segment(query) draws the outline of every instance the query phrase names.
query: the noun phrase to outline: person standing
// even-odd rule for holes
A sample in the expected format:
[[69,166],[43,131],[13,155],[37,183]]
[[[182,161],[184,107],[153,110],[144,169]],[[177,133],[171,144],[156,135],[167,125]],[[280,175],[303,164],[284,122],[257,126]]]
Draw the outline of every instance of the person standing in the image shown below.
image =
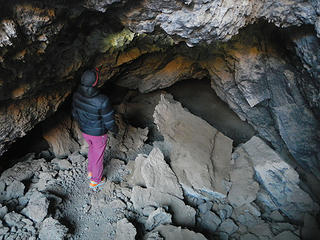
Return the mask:
[[97,86],[99,79],[99,71],[97,68],[94,70],[87,70],[83,73],[79,87],[73,95],[72,108],[72,115],[77,122],[84,138],[89,145],[88,158],[88,177],[90,180],[89,188],[95,188],[105,183],[106,179],[103,176],[103,169],[104,151],[106,147],[108,138],[107,132],[110,131],[117,134],[118,128],[114,119],[114,111],[112,108],[109,98],[98,90]]

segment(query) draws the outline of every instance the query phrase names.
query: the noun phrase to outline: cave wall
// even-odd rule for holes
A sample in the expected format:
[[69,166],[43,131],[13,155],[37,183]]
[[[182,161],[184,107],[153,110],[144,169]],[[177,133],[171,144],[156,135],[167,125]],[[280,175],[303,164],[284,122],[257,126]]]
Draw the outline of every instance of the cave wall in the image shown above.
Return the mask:
[[320,179],[319,166],[320,159],[319,152],[320,82],[319,78],[320,44],[320,3],[316,1],[240,1],[242,2],[216,0],[158,1],[148,0],[131,2],[118,0],[110,1],[19,1],[6,3],[1,13],[0,32],[0,156],[6,151],[12,142],[23,136],[37,124],[50,116],[73,91],[83,70],[95,66],[101,66],[101,85],[108,81],[118,85],[145,93],[168,87],[181,80],[211,78],[211,86],[217,94],[241,119],[250,123],[263,138],[269,142],[279,152],[288,151],[303,166]]

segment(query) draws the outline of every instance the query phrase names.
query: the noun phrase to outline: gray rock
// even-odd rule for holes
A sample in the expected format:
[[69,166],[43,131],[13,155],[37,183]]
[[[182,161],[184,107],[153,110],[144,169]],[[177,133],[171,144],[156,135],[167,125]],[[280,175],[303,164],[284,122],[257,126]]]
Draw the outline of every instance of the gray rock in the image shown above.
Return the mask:
[[28,203],[27,207],[26,207],[20,212],[32,220],[37,223],[41,222],[47,215],[48,211],[49,201],[45,196],[45,195],[37,191],[33,192]]
[[[146,187],[151,188],[155,188],[161,192],[170,194],[179,198],[183,200],[183,193],[181,187],[178,182],[177,178],[169,166],[165,161],[162,153],[159,148],[154,148],[151,152],[147,158],[146,158],[141,155],[140,154],[136,160],[135,159],[137,166],[133,172],[132,181],[133,184],[139,184]],[[137,180],[141,173],[143,180]]]
[[284,231],[286,232],[283,232],[279,234],[272,239],[276,240],[299,240],[300,238],[296,236],[296,235],[289,231]]
[[248,233],[240,236],[240,240],[259,240],[259,238],[252,234]]
[[274,211],[269,215],[271,216],[269,216],[272,221],[281,222],[283,222],[285,220],[283,216],[281,215],[279,211]]
[[64,159],[62,159],[56,158],[51,161],[51,162],[57,166],[58,168],[58,170],[68,170],[74,167],[72,165],[68,160]]
[[178,227],[170,225],[161,225],[154,230],[154,232],[159,232],[163,239],[168,240],[186,240],[188,239],[205,240],[208,238],[206,238],[200,233],[196,233],[192,231],[187,229],[183,229],[180,227]]
[[83,156],[78,152],[75,152],[68,156],[68,157],[70,160],[72,164],[80,163],[84,161],[85,161],[85,157]]
[[201,229],[209,232],[213,234],[214,233],[215,233],[218,227],[221,223],[221,219],[214,213],[210,211],[209,211],[204,214],[200,214],[198,218],[197,219],[197,224]]
[[68,231],[68,228],[63,225],[57,220],[56,220],[51,217],[47,218],[46,218],[41,225],[39,233],[39,239],[42,240],[61,240],[65,239],[66,235]]
[[9,227],[14,227],[21,228],[26,225],[26,224],[22,221],[25,217],[20,214],[13,211],[13,212],[8,213],[4,216],[4,220]]
[[125,217],[124,219],[120,220],[117,222],[117,226],[115,240],[135,240],[135,237],[137,233],[135,228],[133,224],[129,222],[128,221]]
[[158,233],[160,232],[153,232],[146,234],[143,239],[144,240],[164,240],[163,236],[162,238],[161,235]]
[[227,235],[232,235],[234,233],[238,230],[238,226],[230,219],[226,219],[226,220],[222,222],[218,229],[219,232],[223,232],[229,234]]
[[9,200],[18,198],[24,195],[24,191],[25,187],[23,183],[18,181],[14,180],[7,186],[6,191],[6,195],[5,200]]
[[0,203],[0,220],[4,218],[3,217],[8,213],[8,209],[7,206],[2,206]]
[[217,212],[221,220],[223,221],[228,218],[231,217],[233,210],[233,209],[230,205],[226,204],[217,204],[217,205],[213,210]]
[[274,237],[274,236],[271,231],[270,227],[268,223],[262,222],[264,223],[257,224],[254,226],[249,227],[248,230],[251,233],[257,236],[259,236],[260,239],[273,239]]
[[171,214],[167,213],[163,208],[158,208],[158,209],[150,214],[146,222],[145,226],[146,230],[150,231],[160,225],[171,224],[172,222],[172,218]]
[[153,212],[157,209],[156,208],[152,206],[145,206],[147,207],[143,208],[142,213],[144,216],[148,216]]
[[208,201],[208,202],[203,203],[198,206],[198,208],[200,212],[201,213],[203,214],[207,212],[208,211],[210,211],[213,206],[213,203]]
[[256,202],[259,206],[262,209],[266,212],[270,212],[280,209],[276,205],[271,198],[271,197],[268,193],[268,192],[261,188],[257,194]]
[[299,176],[295,170],[289,165],[273,150],[260,139],[254,136],[251,140],[241,146],[247,153],[252,162],[255,172],[257,180],[266,190],[279,209],[291,219],[299,221],[303,221],[304,213],[318,211],[319,207],[311,198],[310,196],[299,187]]
[[176,197],[165,193],[158,192],[157,189],[148,189],[150,188],[145,189],[138,186],[134,186],[133,188],[131,201],[132,201],[134,207],[137,211],[142,213],[143,209],[147,206],[151,206],[162,207],[168,206],[173,215],[172,214],[173,222],[181,226],[194,226],[195,222],[195,210],[189,206],[185,205],[183,201]]
[[258,208],[252,203],[250,204],[240,206],[242,207],[235,208],[232,214],[232,218],[243,225],[249,227],[255,226],[261,220],[260,218],[261,214]]
[[301,231],[301,235],[302,239],[306,240],[310,240],[317,239],[320,235],[320,229],[319,225],[316,220],[313,216],[309,214],[305,214],[304,219],[304,223],[303,227]]
[[237,148],[232,155],[232,159],[234,163],[233,168],[230,174],[232,183],[231,188],[228,195],[228,199],[231,204],[235,207],[239,207],[244,204],[248,204],[255,200],[259,189],[259,185],[254,179],[254,170],[250,161],[247,153],[241,148]]
[[294,231],[297,229],[294,226],[289,223],[272,223],[271,225],[271,229],[274,235],[277,235],[281,233],[281,232],[288,231]]
[[200,118],[192,114],[183,108],[180,103],[173,100],[171,95],[161,95],[161,99],[156,108],[153,116],[159,130],[164,137],[166,144],[170,146],[170,154],[171,166],[184,190],[188,194],[200,197],[203,196],[207,198],[225,197],[229,186],[229,176],[232,145],[232,140],[220,133],[206,122]]

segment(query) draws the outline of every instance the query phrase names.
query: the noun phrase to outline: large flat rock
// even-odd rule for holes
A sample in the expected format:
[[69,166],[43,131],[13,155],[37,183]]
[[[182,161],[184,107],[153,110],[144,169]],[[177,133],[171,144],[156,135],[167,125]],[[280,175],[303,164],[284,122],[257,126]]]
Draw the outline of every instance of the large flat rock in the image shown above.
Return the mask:
[[170,164],[184,190],[189,194],[199,197],[204,196],[207,198],[218,197],[225,197],[229,187],[229,178],[232,147],[232,140],[225,136],[210,125],[205,121],[184,109],[180,103],[175,101],[170,95],[161,95],[161,99],[154,112],[154,121],[164,138],[165,143],[168,147],[171,161]]
[[256,179],[259,183],[266,191],[276,206],[291,219],[302,222],[305,214],[319,211],[319,206],[311,198],[308,193],[304,192],[299,186],[299,182],[300,182],[298,173],[288,164],[272,149],[258,137],[254,137],[240,147],[245,151],[253,166],[255,173]]

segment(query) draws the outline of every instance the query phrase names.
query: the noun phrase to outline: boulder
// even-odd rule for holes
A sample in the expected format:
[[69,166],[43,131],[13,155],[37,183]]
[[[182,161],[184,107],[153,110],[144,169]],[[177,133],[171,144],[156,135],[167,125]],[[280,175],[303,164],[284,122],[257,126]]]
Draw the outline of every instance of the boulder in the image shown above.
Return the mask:
[[195,222],[195,215],[196,213],[194,209],[189,206],[185,205],[185,203],[180,199],[176,197],[166,193],[160,193],[157,189],[149,188],[143,188],[138,186],[134,186],[133,188],[131,201],[132,201],[134,207],[137,211],[142,213],[144,208],[147,206],[151,206],[162,207],[169,206],[169,211],[173,213],[172,217],[174,223],[183,226],[194,226]]
[[135,161],[135,168],[130,182],[135,185],[138,185],[156,189],[160,192],[169,194],[177,197],[183,200],[183,192],[181,187],[179,184],[176,176],[169,166],[165,161],[162,153],[159,148],[154,148],[151,152],[148,157],[146,157],[139,155]]
[[222,222],[218,229],[219,232],[223,232],[229,234],[227,235],[232,235],[234,233],[238,230],[238,226],[230,219],[226,219],[226,220]]
[[232,140],[225,136],[210,125],[205,121],[184,109],[179,102],[174,101],[171,95],[163,95],[162,93],[160,102],[156,107],[153,117],[158,129],[163,136],[165,143],[169,146],[171,166],[179,181],[183,188],[188,194],[208,198],[225,198],[229,188],[229,184],[230,176],[229,177],[232,146]]
[[73,167],[71,163],[66,159],[60,159],[56,158],[51,161],[57,168],[57,170],[68,170],[72,168]]
[[300,238],[293,233],[289,231],[285,231],[272,238],[275,240],[299,240]]
[[211,233],[209,234],[214,234],[221,223],[221,219],[214,213],[211,211],[209,211],[203,214],[199,214],[199,217],[197,217],[197,226],[201,229],[205,231]]
[[147,220],[145,224],[145,228],[149,231],[160,225],[171,224],[172,222],[172,218],[171,214],[167,213],[163,208],[158,208],[157,210],[153,212],[149,215]]
[[41,222],[47,215],[48,211],[49,204],[49,200],[45,197],[45,195],[37,191],[33,192],[28,203],[27,207],[26,207],[20,212],[32,220],[37,223]]
[[228,195],[228,199],[231,204],[235,207],[240,207],[241,205],[250,203],[256,199],[256,196],[259,189],[259,185],[254,179],[254,170],[246,152],[241,148],[237,148],[232,155],[233,164],[233,168],[230,174],[231,178],[232,185]]
[[128,221],[125,217],[124,219],[122,219],[117,222],[117,226],[115,240],[135,240],[135,235],[136,237],[137,232],[133,224],[129,222]]
[[46,218],[41,225],[39,233],[39,239],[42,240],[61,240],[65,239],[66,236],[68,231],[68,228],[61,224],[58,220],[54,219],[51,217],[47,218]]
[[[10,185],[7,185],[6,190],[3,189],[0,195],[0,202],[3,201],[8,201],[12,199],[16,199],[24,195],[25,186],[22,182],[14,180],[12,181],[5,181]],[[4,187],[0,187],[0,189],[2,188]],[[2,184],[3,186],[3,183]]]
[[[187,229],[183,229],[180,227],[178,227],[170,225],[162,225],[158,227],[152,232],[159,232],[163,239],[168,240],[187,240],[192,239],[201,240],[205,240],[208,239],[204,237],[201,233],[197,233]],[[150,234],[149,233],[145,239],[162,239],[160,238],[148,238],[149,235],[150,237],[153,233]]]
[[280,157],[280,156],[258,137],[254,137],[241,146],[247,154],[254,168],[256,179],[267,192],[279,210],[280,210],[291,219],[302,222],[305,213],[317,212],[319,208],[318,204],[313,201],[310,196],[299,187],[299,176],[297,172]]
[[25,219],[26,218],[22,215],[13,211],[13,212],[8,213],[4,216],[4,220],[6,224],[10,227],[14,227],[21,228],[25,226],[27,224],[21,220]]

